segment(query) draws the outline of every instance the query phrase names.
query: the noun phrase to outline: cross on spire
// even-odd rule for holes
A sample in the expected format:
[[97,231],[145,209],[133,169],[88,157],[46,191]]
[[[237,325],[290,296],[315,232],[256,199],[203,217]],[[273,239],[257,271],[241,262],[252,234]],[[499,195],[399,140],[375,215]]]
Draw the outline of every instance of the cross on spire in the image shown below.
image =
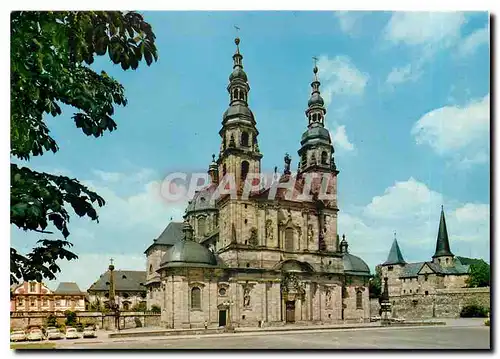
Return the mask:
[[314,62],[314,65],[316,68],[317,64],[318,58],[315,56],[312,57],[312,58]]
[[110,258],[110,264],[113,265],[113,258]]

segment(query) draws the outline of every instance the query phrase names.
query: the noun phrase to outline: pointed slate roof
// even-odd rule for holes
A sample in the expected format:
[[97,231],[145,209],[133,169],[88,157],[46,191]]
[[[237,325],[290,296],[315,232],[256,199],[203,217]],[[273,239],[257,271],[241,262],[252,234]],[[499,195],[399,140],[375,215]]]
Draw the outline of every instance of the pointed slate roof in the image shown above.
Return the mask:
[[443,256],[454,256],[451,252],[449,242],[446,224],[443,206],[441,209],[441,213],[439,226],[437,239],[436,244],[436,251],[432,258]]
[[396,238],[395,237],[392,245],[387,259],[382,265],[405,264],[407,264],[406,263],[403,257]]

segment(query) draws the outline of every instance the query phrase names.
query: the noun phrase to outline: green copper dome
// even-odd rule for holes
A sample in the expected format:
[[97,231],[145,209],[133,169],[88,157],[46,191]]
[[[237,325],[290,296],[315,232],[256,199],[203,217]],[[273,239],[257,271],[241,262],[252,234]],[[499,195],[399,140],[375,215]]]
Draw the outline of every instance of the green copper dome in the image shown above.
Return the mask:
[[160,267],[202,267],[217,266],[217,260],[214,254],[208,249],[199,243],[188,240],[182,239],[177,241],[175,245],[167,250],[161,261]]

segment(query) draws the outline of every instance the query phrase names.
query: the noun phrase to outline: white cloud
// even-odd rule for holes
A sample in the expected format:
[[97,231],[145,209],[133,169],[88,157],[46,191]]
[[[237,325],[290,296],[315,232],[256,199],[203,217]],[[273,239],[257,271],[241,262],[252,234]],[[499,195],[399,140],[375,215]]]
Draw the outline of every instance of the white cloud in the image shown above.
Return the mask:
[[435,244],[439,223],[441,205],[444,205],[451,250],[455,255],[489,259],[489,221],[490,215],[489,204],[479,203],[464,203],[451,199],[447,199],[440,193],[429,188],[426,184],[411,178],[406,181],[397,182],[385,190],[384,194],[374,197],[365,207],[340,209],[338,226],[339,234],[345,233],[349,244],[350,252],[363,258],[369,265],[371,269],[386,260],[393,239],[395,230],[405,261],[421,261],[430,260],[435,251]]
[[466,21],[464,13],[458,12],[394,12],[385,29],[385,38],[394,44],[403,43],[410,45],[449,46],[455,43],[460,37],[460,30],[462,26]]
[[352,151],[354,150],[354,146],[349,140],[344,125],[340,125],[342,126],[338,126],[331,131],[331,136],[334,148],[340,148],[346,151]]
[[394,186],[388,187],[383,195],[373,197],[372,201],[365,208],[365,215],[380,219],[393,220],[407,217],[410,213],[412,218],[421,220],[428,217],[430,213],[429,211],[439,207],[443,202],[443,197],[439,193],[432,191],[424,184],[411,177],[406,181],[396,182]]
[[489,94],[481,99],[471,101],[463,107],[453,106],[447,106],[433,110],[423,115],[412,127],[411,133],[415,138],[417,145],[428,145],[439,155],[455,157],[459,155],[463,159],[461,164],[485,163],[489,149],[489,137],[490,107]]
[[362,13],[354,11],[336,11],[335,16],[338,20],[340,28],[343,32],[348,34],[353,35],[357,26],[359,23],[362,16]]
[[325,100],[326,107],[331,103],[333,93],[334,94],[353,95],[362,95],[369,79],[369,75],[359,70],[352,62],[348,56],[336,56],[335,58],[331,59],[324,55],[319,58],[318,64],[320,80],[323,84],[321,91]]
[[458,46],[458,52],[460,56],[466,56],[472,54],[480,46],[484,44],[488,45],[490,40],[490,36],[488,26],[484,27],[486,28],[479,29],[475,31],[464,39]]
[[406,82],[411,81],[413,82],[419,79],[423,72],[421,68],[415,64],[410,63],[403,67],[394,67],[388,75],[386,79],[386,83],[392,85],[400,84]]

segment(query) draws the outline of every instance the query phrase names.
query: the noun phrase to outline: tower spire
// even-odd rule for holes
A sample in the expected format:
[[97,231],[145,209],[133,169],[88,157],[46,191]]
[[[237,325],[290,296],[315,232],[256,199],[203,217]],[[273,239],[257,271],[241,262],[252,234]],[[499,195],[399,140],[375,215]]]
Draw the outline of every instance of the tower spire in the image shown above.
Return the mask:
[[442,204],[441,209],[440,222],[437,237],[435,255],[434,253],[433,258],[437,257],[446,256],[453,256],[452,251],[451,253],[450,247],[446,224],[444,210],[444,208]]
[[396,231],[394,231],[394,239],[387,259],[382,265],[406,264],[396,238]]
[[320,83],[318,76],[317,57],[313,57],[314,64],[313,71],[313,80],[311,84],[311,95],[308,101],[308,107],[305,112],[308,121],[307,130],[302,134],[301,147],[298,152],[300,157],[300,173],[312,170],[318,170],[324,172],[338,173],[335,165],[333,156],[334,150],[329,132],[324,125],[326,110],[324,106],[324,101],[320,92]]

